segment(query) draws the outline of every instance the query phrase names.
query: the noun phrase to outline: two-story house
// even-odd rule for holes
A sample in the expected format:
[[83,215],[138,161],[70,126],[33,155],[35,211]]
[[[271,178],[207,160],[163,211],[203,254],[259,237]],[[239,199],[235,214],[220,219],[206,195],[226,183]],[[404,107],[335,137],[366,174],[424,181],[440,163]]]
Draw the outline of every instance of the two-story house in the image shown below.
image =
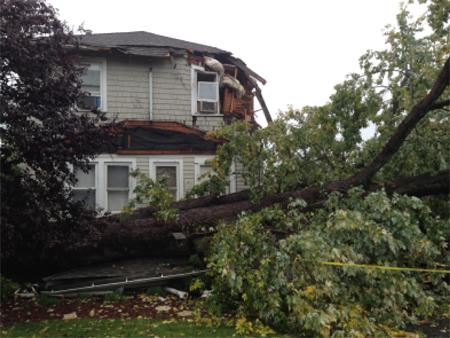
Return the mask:
[[[83,76],[83,90],[89,94],[79,104],[80,109],[98,108],[106,112],[108,116],[122,122],[123,134],[120,148],[113,154],[102,154],[94,160],[88,173],[76,171],[78,182],[74,189],[76,198],[85,198],[89,206],[112,212],[120,211],[131,197],[136,182],[129,174],[131,170],[137,169],[155,179],[163,175],[167,177],[168,187],[177,199],[181,199],[198,181],[200,176],[210,169],[206,161],[214,157],[218,141],[207,137],[207,132],[235,120],[244,120],[254,123],[254,96],[261,97],[257,82],[265,83],[264,79],[247,67],[245,63],[226,51],[213,47],[139,31],[121,33],[87,34],[80,37],[81,62],[85,69]],[[237,167],[230,178],[229,193],[244,188],[244,183]]]

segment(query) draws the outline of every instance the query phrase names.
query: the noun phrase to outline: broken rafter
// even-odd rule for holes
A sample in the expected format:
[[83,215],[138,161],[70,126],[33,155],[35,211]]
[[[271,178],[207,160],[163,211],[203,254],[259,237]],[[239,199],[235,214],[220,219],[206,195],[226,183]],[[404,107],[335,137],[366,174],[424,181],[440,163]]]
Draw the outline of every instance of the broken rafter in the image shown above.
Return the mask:
[[266,120],[268,124],[273,122],[272,118],[267,106],[263,97],[260,89],[256,82],[253,84],[255,88],[255,94],[257,98],[264,113]]

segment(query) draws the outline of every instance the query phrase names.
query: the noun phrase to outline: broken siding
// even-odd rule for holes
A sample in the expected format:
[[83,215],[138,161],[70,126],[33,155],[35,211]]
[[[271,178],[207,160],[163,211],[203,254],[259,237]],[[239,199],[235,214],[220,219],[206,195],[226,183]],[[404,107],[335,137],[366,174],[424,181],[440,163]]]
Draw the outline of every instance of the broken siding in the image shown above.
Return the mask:
[[123,58],[115,57],[107,59],[107,97],[108,115],[110,118],[117,117],[118,120],[129,119],[134,119],[149,120],[149,75],[150,63],[146,61],[133,58]]

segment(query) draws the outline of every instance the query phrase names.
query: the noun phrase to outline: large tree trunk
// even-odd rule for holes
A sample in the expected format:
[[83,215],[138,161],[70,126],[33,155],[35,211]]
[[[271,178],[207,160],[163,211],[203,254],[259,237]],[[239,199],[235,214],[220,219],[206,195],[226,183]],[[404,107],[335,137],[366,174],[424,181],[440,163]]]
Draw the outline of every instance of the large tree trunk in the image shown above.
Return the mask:
[[[172,234],[189,228],[191,232],[196,232],[194,226],[200,224],[206,226],[216,225],[220,222],[234,220],[242,210],[255,211],[278,202],[284,203],[291,197],[303,198],[309,205],[308,209],[320,207],[323,203],[326,196],[321,188],[311,187],[299,191],[286,193],[269,198],[258,204],[254,204],[244,197],[248,193],[241,193],[233,194],[227,198],[217,198],[212,202],[222,201],[222,203],[210,206],[188,208],[180,211],[180,217],[178,222],[166,223],[159,222],[152,218],[135,218],[121,219],[117,217],[104,218],[100,220],[101,240],[93,245],[87,245],[80,251],[71,253],[66,256],[64,262],[60,261],[65,267],[109,261],[114,259],[129,258],[143,256],[164,256],[185,255],[189,253],[191,248],[179,248]],[[450,190],[449,185],[450,170],[444,170],[435,175],[423,175],[399,179],[393,182],[382,184],[388,193],[399,193],[409,195],[422,196],[444,194],[448,194]],[[367,191],[374,191],[380,189],[381,185],[373,184],[367,186]],[[202,203],[206,199],[197,199],[197,203]]]

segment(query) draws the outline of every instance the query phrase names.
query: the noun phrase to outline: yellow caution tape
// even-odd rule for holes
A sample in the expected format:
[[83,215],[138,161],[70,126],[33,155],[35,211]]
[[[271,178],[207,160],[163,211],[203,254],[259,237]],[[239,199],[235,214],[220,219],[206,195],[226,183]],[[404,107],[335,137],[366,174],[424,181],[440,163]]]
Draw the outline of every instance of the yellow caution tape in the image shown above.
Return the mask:
[[347,263],[335,262],[331,262],[323,261],[318,263],[325,265],[337,266],[348,267],[367,268],[372,269],[388,270],[399,271],[422,272],[437,273],[450,274],[450,270],[440,269],[436,269],[414,268],[403,267],[385,266],[375,265],[363,264]]

